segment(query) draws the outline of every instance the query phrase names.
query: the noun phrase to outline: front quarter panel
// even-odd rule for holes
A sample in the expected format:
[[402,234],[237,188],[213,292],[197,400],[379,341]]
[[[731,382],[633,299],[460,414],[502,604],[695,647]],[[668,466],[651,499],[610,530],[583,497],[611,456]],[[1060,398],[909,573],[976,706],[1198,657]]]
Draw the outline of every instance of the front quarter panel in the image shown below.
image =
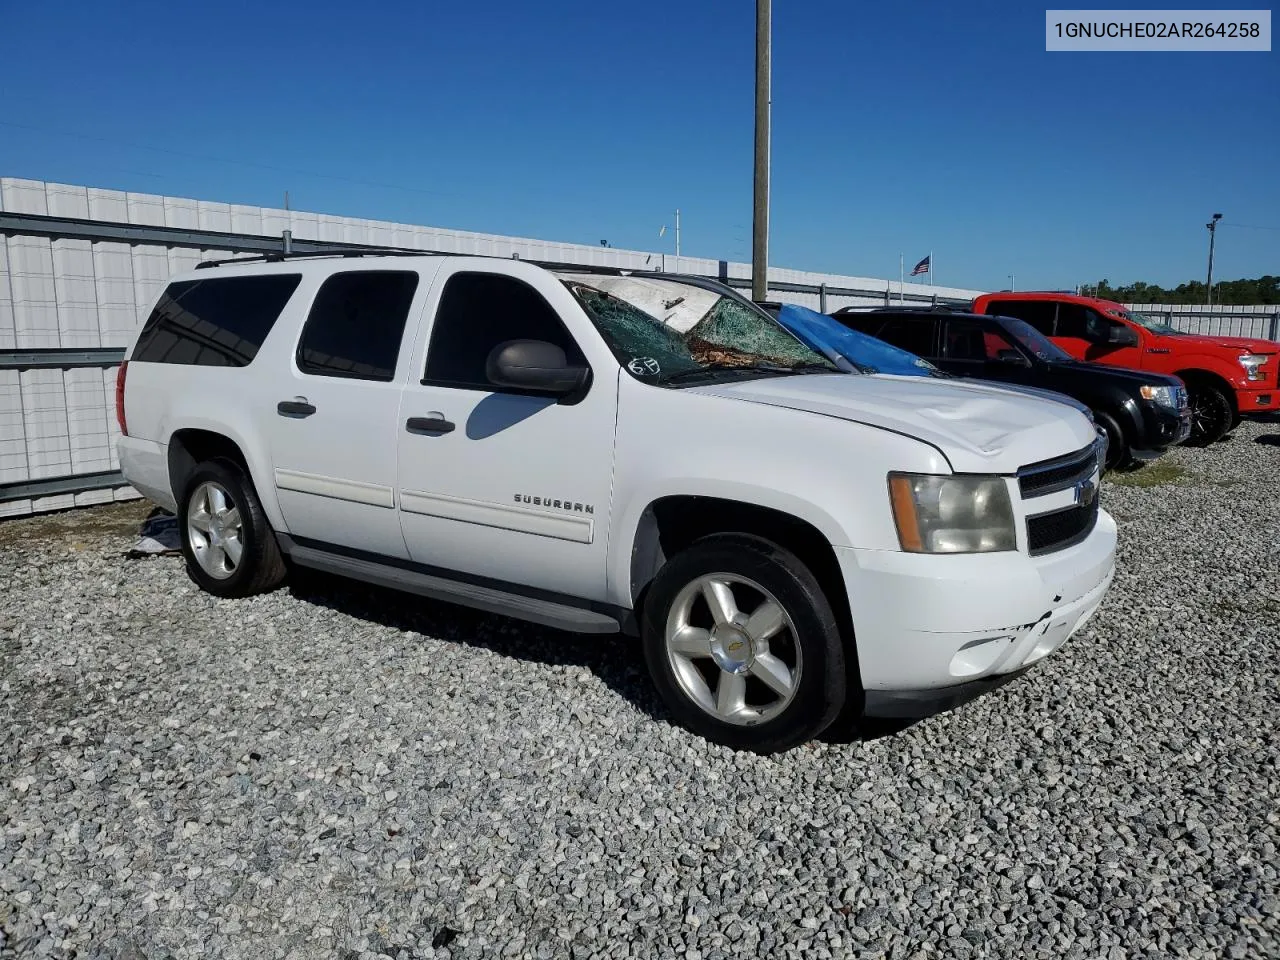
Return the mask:
[[631,606],[631,551],[643,513],[652,502],[669,496],[692,495],[722,498],[778,510],[812,524],[832,545],[896,551],[899,545],[889,506],[887,475],[892,469],[936,474],[953,472],[940,450],[908,436],[843,419],[747,401],[646,385],[625,374],[620,377],[613,536],[609,553],[609,589],[620,605]]

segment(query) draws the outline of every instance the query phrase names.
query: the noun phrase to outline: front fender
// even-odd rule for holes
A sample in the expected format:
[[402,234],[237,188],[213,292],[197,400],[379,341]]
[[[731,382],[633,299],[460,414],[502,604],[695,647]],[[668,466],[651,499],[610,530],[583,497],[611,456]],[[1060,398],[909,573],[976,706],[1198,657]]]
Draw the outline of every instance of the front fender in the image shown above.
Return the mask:
[[610,594],[616,603],[631,605],[631,555],[645,511],[655,501],[672,496],[706,496],[772,509],[810,524],[832,545],[897,550],[899,546],[888,498],[887,474],[894,470],[950,474],[950,467],[937,449],[913,438],[860,423],[742,400],[648,386],[625,376],[621,379],[607,572]]
[[1243,368],[1237,363],[1212,354],[1193,354],[1184,356],[1179,355],[1172,358],[1177,368],[1176,375],[1185,379],[1188,374],[1193,377],[1197,373],[1211,373],[1222,379],[1234,390],[1248,389],[1251,385],[1246,378]]

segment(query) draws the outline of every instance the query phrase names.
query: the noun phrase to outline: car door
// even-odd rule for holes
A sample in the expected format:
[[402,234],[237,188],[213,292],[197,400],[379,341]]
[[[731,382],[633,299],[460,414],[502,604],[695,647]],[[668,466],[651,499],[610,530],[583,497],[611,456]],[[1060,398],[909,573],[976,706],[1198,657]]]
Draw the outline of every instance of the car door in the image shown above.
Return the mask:
[[279,384],[268,430],[273,476],[280,507],[291,537],[399,558],[408,557],[396,508],[397,425],[403,377],[417,324],[408,323],[410,315],[419,316],[430,276],[421,276],[417,269],[353,269],[330,274],[321,282],[292,352],[289,377]]
[[[416,354],[415,369],[403,391],[398,422],[400,513],[405,540],[411,560],[466,575],[593,600],[604,600],[619,367],[568,289],[548,272],[514,262],[456,260],[441,268],[426,306],[429,330]],[[497,387],[487,379],[486,362],[495,347],[510,340],[540,340],[560,346],[571,363],[589,365],[593,375],[584,393],[561,400]]]
[[1120,322],[1104,316],[1097,311],[1083,306],[1063,304],[1059,314],[1059,327],[1064,337],[1073,337],[1081,343],[1080,357],[1087,361],[1137,369],[1143,367],[1144,355],[1139,336],[1137,345],[1117,344],[1109,340],[1110,333],[1117,328],[1130,329]]
[[941,342],[942,354],[938,365],[948,372],[962,376],[980,378],[1002,382],[1025,384],[1034,380],[1030,362],[1010,337],[1003,332],[996,323],[963,318],[948,318],[943,321]]

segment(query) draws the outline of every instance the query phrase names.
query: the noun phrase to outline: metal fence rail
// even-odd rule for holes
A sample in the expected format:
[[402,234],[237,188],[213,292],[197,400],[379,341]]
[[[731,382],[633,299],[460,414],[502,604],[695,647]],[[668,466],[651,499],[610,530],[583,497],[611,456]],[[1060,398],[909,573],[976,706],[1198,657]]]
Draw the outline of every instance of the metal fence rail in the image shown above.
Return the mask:
[[[294,237],[289,224],[323,235],[325,216],[258,209],[257,220],[247,208],[129,194],[126,214],[123,194],[28,181],[0,180],[4,191],[26,191],[26,210],[15,209],[14,193],[5,192],[0,225],[0,309],[8,305],[9,288],[13,291],[10,333],[0,329],[0,353],[0,506],[0,517],[31,509],[55,509],[65,500],[81,503],[83,494],[124,486],[112,453],[81,460],[63,455],[60,464],[34,461],[31,450],[51,445],[38,421],[27,422],[19,456],[3,429],[7,414],[3,394],[38,394],[55,407],[50,417],[63,424],[65,443],[72,444],[73,422],[87,412],[103,420],[93,442],[100,452],[110,439],[108,371],[123,360],[123,346],[66,346],[59,315],[81,309],[117,310],[114,328],[77,333],[73,343],[122,343],[170,273],[207,257],[289,251],[298,253],[390,249],[461,255],[507,255],[573,267],[605,257],[594,266],[667,270],[670,260],[664,255],[470,234],[363,221],[370,228],[356,237],[395,237],[400,244]],[[900,290],[890,281],[830,276],[833,281],[856,280],[867,285],[832,282],[807,283],[782,277],[822,279],[830,275],[770,269],[769,295],[774,299],[800,302],[825,312],[843,305],[965,305],[978,291],[912,285]],[[1129,305],[1188,332],[1280,338],[1280,308],[1206,309],[1188,305]],[[717,279],[743,291],[752,288],[746,265],[698,258],[680,258],[677,271]],[[135,206],[150,206],[152,219],[170,220],[170,206],[189,205],[178,224],[132,222]],[[75,377],[99,399],[49,401],[50,391],[72,393]],[[97,256],[124,256],[123,278],[96,270]],[[285,227],[279,235],[205,228],[205,224],[233,227]],[[102,284],[128,284],[127,297],[107,302]],[[61,500],[43,508],[22,506],[22,502],[58,496]],[[226,207],[231,213],[205,216],[205,207]],[[19,377],[53,376],[33,387]],[[36,290],[23,301],[19,297],[22,282]],[[75,285],[88,282],[88,291],[75,300]],[[24,335],[21,310],[30,312]],[[91,216],[54,215],[71,211]],[[22,413],[13,421],[22,429]]]

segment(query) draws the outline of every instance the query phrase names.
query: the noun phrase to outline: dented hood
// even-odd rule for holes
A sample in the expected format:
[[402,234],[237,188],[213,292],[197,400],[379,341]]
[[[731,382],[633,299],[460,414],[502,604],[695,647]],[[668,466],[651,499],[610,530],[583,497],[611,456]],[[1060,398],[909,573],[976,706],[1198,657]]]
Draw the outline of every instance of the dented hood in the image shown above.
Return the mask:
[[690,388],[698,393],[781,407],[865,424],[917,438],[940,449],[957,472],[1012,474],[1021,466],[1070,454],[1094,442],[1097,433],[1087,416],[1067,404],[982,383],[904,377],[833,374],[779,377]]

